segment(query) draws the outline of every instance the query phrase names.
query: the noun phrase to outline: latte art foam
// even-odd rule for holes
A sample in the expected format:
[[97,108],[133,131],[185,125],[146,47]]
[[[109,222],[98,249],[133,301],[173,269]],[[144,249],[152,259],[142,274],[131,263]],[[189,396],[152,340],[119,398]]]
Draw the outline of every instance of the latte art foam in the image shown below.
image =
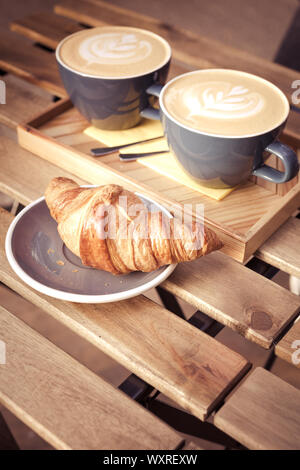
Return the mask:
[[151,72],[163,66],[169,60],[171,53],[170,47],[164,39],[153,33],[142,29],[127,27],[108,26],[106,27],[98,27],[85,30],[75,33],[63,40],[57,49],[57,59],[73,70],[88,75],[112,78],[123,78],[141,75]]
[[192,120],[194,116],[205,116],[220,119],[236,119],[249,116],[254,115],[261,111],[265,104],[265,101],[262,95],[256,92],[252,92],[240,84],[235,86],[228,82],[219,82],[208,82],[201,84],[195,84],[187,89],[179,90],[177,94],[182,95],[177,98],[181,100],[189,110],[188,118]]
[[84,40],[79,47],[79,55],[90,64],[109,64],[113,62],[117,64],[124,63],[133,63],[138,62],[148,57],[151,53],[152,47],[149,41],[139,39],[136,34],[122,33],[110,33],[94,35]]
[[212,69],[189,73],[176,78],[167,86],[163,96],[163,103],[166,109],[175,119],[192,128],[208,133],[235,136],[246,135],[263,132],[279,124],[284,118],[288,111],[288,103],[282,92],[269,82],[249,74],[235,71],[218,69]]

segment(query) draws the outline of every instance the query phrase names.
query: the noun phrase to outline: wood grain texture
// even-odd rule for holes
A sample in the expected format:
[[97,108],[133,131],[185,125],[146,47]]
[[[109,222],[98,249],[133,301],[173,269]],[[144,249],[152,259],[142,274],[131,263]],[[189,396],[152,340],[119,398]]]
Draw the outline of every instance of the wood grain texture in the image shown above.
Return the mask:
[[287,273],[300,278],[300,255],[299,251],[300,237],[300,219],[291,216],[257,251],[255,255],[260,259],[274,266]]
[[16,142],[17,142],[17,133],[15,128],[9,127],[8,126],[1,123],[0,124],[0,134],[1,138],[3,136],[8,138]]
[[274,57],[281,42],[298,7],[297,0],[277,0],[272,7],[272,12],[271,16],[269,0],[253,0],[244,4],[242,12],[240,0],[226,0],[226,8],[223,1],[205,2],[199,1],[176,3],[176,8],[172,8],[174,0],[165,0],[163,9],[160,2],[156,3],[155,1],[150,4],[133,0],[111,0],[109,2],[147,14],[172,24],[178,24],[183,29],[191,30],[221,42],[247,51],[269,60]]
[[78,24],[78,23],[70,19],[47,12],[48,13],[38,13],[12,22],[9,28],[13,31],[24,35],[36,42],[40,43],[49,47],[50,48],[55,49],[58,43],[65,37],[84,28]]
[[46,91],[16,76],[9,74],[7,74],[0,78],[6,83],[6,104],[1,106],[0,107],[0,122],[12,128],[14,128],[20,123],[31,119],[35,115],[44,111],[46,107],[52,103],[52,96]]
[[223,397],[245,373],[249,368],[248,362],[242,357],[157,304],[142,296],[111,304],[77,304],[59,301],[39,294],[28,287],[13,273],[7,261],[4,250],[5,235],[12,217],[3,208],[0,212],[0,280],[8,286],[80,335],[127,368],[165,394],[191,413],[203,420],[210,413]]
[[244,382],[241,386],[228,400],[214,417],[214,424],[219,428],[250,449],[265,450],[300,450],[300,391],[262,368],[257,368]]
[[0,61],[0,68],[4,70],[20,76],[26,80],[41,87],[58,96],[62,97],[67,96],[61,81],[56,63],[54,54],[33,46],[31,42],[24,38],[14,33],[8,31],[0,33],[0,48],[1,52]]
[[300,368],[300,322],[298,319],[283,338],[278,343],[275,348],[275,352],[277,356],[292,364],[296,367]]
[[0,186],[0,190],[25,205],[42,196],[50,180],[59,175],[75,179],[79,183],[83,184],[85,183],[82,179],[74,177],[71,173],[63,170],[59,170],[56,166],[42,160],[35,155],[21,148],[13,141],[5,137],[0,137],[0,165],[1,169]]
[[0,402],[44,439],[57,449],[174,449],[179,445],[182,439],[177,433],[124,394],[109,384],[65,353],[6,310],[0,307],[0,335],[7,347],[7,364],[1,367],[0,386]]
[[300,205],[300,184],[298,181],[297,185],[290,189],[291,190],[279,199],[281,200],[269,208],[268,212],[262,215],[248,231],[247,236],[248,241],[246,249],[246,259],[250,257],[283,223],[287,221],[290,216],[297,210]]
[[293,212],[300,203],[300,182],[295,186],[284,196],[280,197],[276,194],[250,181],[231,193],[223,201],[218,202],[188,187],[174,183],[149,168],[141,167],[138,162],[125,163],[120,161],[117,153],[96,159],[88,155],[91,148],[99,145],[94,139],[82,139],[81,132],[89,124],[74,108],[64,109],[65,102],[54,105],[52,114],[41,115],[32,122],[19,127],[19,142],[26,149],[36,153],[43,158],[68,171],[71,167],[74,174],[94,184],[109,182],[119,184],[144,193],[175,210],[182,210],[182,205],[186,204],[185,208],[186,212],[194,213],[198,204],[203,204],[207,226],[215,230],[224,243],[223,252],[244,263],[257,249]]
[[292,322],[300,309],[300,298],[280,286],[243,266],[222,253],[213,253],[206,257],[201,258],[191,263],[180,264],[169,278],[162,284],[164,288],[193,305],[211,317],[237,331],[248,339],[257,343],[264,348],[269,348],[285,326]]

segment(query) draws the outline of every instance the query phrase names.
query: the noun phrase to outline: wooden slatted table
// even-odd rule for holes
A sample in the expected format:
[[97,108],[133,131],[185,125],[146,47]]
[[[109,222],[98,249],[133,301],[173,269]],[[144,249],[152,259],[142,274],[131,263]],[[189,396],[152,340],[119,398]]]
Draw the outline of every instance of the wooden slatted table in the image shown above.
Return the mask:
[[[11,269],[5,256],[4,239],[13,215],[0,208],[0,281],[5,285],[108,355],[187,412],[204,421],[212,414],[216,426],[248,448],[299,448],[300,414],[300,392],[263,369],[256,369],[240,386],[240,382],[251,366],[248,360],[232,350],[196,327],[196,320],[188,322],[164,307],[143,296],[113,304],[89,305],[67,303],[37,293],[21,281]],[[136,403],[92,373],[0,306],[0,339],[8,345],[8,361],[0,375],[0,402],[56,448],[166,449],[199,450],[198,444],[186,442],[180,435]],[[138,26],[157,32],[171,42],[174,55],[171,76],[180,73],[187,58],[191,68],[222,66],[243,69],[271,80],[289,95],[291,82],[298,77],[296,72],[210,40],[165,24],[157,20],[99,1],[65,0],[56,5],[54,14],[39,14],[13,21],[10,36],[0,34],[0,69],[9,73],[4,76],[9,98],[6,105],[0,107],[0,129],[15,129],[20,122],[30,119],[50,105],[53,96],[66,97],[57,71],[53,51],[59,41],[68,34],[90,25],[113,24]],[[180,265],[161,288],[202,311],[217,322],[229,327],[264,349],[275,346],[276,354],[297,367],[300,362],[300,322],[292,324],[300,310],[299,297],[219,252],[192,263]],[[58,175],[71,177],[81,184],[85,183],[84,178],[74,178],[71,167],[62,169],[59,161],[50,163],[19,147],[11,133],[4,137],[0,131],[0,190],[25,206],[42,195],[50,179]],[[255,253],[257,258],[286,272],[300,277],[300,257],[298,251],[300,236],[300,220],[292,217]],[[300,114],[292,111],[284,137],[296,147],[300,147]],[[27,41],[32,46],[19,53],[18,45]],[[0,438],[6,428],[0,414]],[[15,445],[10,438],[10,447]]]
[[6,105],[1,107],[1,113],[0,122],[11,128],[15,129],[15,128],[21,120],[32,117],[52,103],[52,95],[46,91],[29,83],[18,77],[8,73],[5,77],[6,91]]
[[300,232],[300,219],[292,217],[279,229],[264,243],[256,253],[257,257],[266,262],[275,266],[285,272],[300,278],[300,259],[299,254]]
[[[1,372],[0,401],[11,411],[57,449],[174,449],[180,446],[182,439],[174,431],[145,410],[59,349],[7,311],[0,307],[1,322],[0,327],[0,334],[7,347],[7,363]],[[24,384],[21,389],[15,377]]]
[[231,396],[214,418],[215,425],[237,439],[247,447],[251,449],[268,450],[300,450],[300,391],[285,382],[262,368],[257,368],[244,382],[235,394]]

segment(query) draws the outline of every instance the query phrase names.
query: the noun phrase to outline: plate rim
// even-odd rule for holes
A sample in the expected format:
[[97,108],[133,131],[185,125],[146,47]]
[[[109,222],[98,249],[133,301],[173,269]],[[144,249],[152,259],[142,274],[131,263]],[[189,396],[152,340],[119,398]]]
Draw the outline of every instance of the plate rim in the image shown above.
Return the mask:
[[[155,287],[164,281],[174,270],[177,265],[176,263],[167,265],[163,271],[151,280],[140,286],[129,289],[118,293],[108,294],[77,294],[64,291],[49,287],[42,283],[37,281],[27,274],[19,264],[13,253],[12,246],[12,239],[16,226],[22,217],[35,206],[45,200],[44,195],[29,204],[13,219],[8,229],[5,240],[5,248],[6,256],[11,267],[20,279],[35,290],[41,293],[60,300],[68,301],[78,303],[106,303],[115,302],[138,296],[150,289]],[[136,194],[157,205],[163,212],[168,212],[167,209],[162,206],[157,202],[138,192]],[[81,187],[97,187],[97,185],[81,185]]]

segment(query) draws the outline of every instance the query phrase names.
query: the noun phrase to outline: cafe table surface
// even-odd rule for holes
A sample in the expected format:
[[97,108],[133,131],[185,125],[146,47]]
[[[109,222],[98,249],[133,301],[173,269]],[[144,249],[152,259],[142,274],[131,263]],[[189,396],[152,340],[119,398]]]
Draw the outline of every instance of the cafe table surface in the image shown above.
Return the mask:
[[[295,71],[140,14],[97,0],[65,0],[55,5],[53,14],[37,14],[11,23],[11,32],[0,35],[0,66],[7,91],[6,104],[0,107],[1,134],[0,141],[0,191],[15,200],[10,211],[0,208],[0,282],[61,324],[127,369],[130,375],[116,388],[26,324],[0,302],[0,347],[6,347],[6,364],[0,365],[0,403],[56,449],[163,449],[192,450],[203,448],[190,439],[189,430],[182,428],[180,417],[191,416],[196,429],[207,423],[221,436],[226,436],[231,447],[255,449],[300,449],[300,390],[268,371],[276,356],[291,364],[296,375],[300,364],[300,321],[296,322],[300,308],[300,298],[271,280],[279,270],[300,278],[300,221],[296,214],[288,219],[257,251],[247,264],[243,265],[221,252],[217,252],[191,263],[180,264],[169,278],[157,288],[161,303],[142,295],[112,304],[74,304],[48,297],[30,288],[11,269],[5,254],[5,238],[8,228],[18,210],[42,195],[50,179],[58,175],[72,178],[82,184],[88,182],[72,174],[72,168],[63,169],[21,148],[16,140],[16,127],[47,109],[52,101],[66,96],[57,71],[53,50],[63,37],[86,26],[114,24],[142,27],[160,34],[169,41],[174,52],[173,73],[180,72],[180,62],[189,62],[192,68],[224,66],[255,73],[273,81],[288,95],[291,81],[298,77]],[[264,350],[269,350],[265,366],[253,368],[250,360],[219,341],[217,335],[226,326]],[[297,149],[300,145],[300,113],[292,111],[284,138]],[[2,415],[0,415],[0,448],[19,448]],[[171,420],[156,417],[160,394],[173,404],[175,419]],[[193,307],[195,313],[187,320],[177,299],[182,299]]]

